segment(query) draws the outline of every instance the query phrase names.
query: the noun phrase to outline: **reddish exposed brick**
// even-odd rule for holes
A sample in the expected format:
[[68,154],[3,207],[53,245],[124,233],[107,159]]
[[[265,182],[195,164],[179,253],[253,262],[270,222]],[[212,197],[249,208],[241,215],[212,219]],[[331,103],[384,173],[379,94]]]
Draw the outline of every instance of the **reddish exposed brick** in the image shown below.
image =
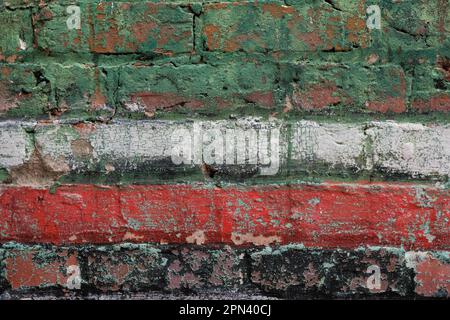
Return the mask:
[[390,65],[374,66],[367,68],[352,65],[342,64],[287,64],[282,66],[284,82],[290,87],[291,95],[291,100],[294,107],[301,110],[314,111],[326,110],[335,107],[340,107],[346,110],[356,110],[360,112],[372,111],[382,113],[402,113],[406,111],[407,100],[406,75],[400,66]]
[[8,257],[5,259],[6,279],[14,290],[38,287],[42,288],[47,287],[66,287],[68,278],[67,268],[72,265],[77,265],[77,257],[76,253],[72,254],[65,250],[54,252],[50,252],[47,250],[13,250],[8,252]]
[[80,5],[81,15],[81,29],[68,30],[66,24],[68,16],[65,12],[66,7],[55,5],[42,8],[35,16],[36,24],[35,31],[39,47],[47,51],[58,53],[75,52],[107,54],[114,53],[155,53],[169,56],[181,53],[189,53],[193,48],[192,14],[185,11],[180,7],[172,4],[145,2],[138,3],[126,2],[96,2]]
[[429,99],[418,98],[412,101],[412,107],[416,110],[420,112],[428,112],[433,111],[450,112],[450,93],[441,93],[430,97]]
[[413,268],[416,274],[414,279],[416,284],[415,291],[419,295],[427,297],[450,297],[450,264],[448,260],[449,259],[439,258],[428,252],[410,252],[407,254],[408,262],[408,266]]
[[[215,51],[234,52],[243,50],[250,52],[277,51],[315,51],[326,50],[344,51],[351,50],[352,46],[368,47],[368,35],[365,24],[363,8],[351,14],[336,11],[326,3],[302,5],[298,4],[287,6],[277,3],[265,3],[233,2],[231,3],[214,3],[205,5],[202,17],[202,33],[207,51]],[[252,15],[252,20],[245,18]],[[220,19],[226,15],[227,19]]]
[[294,105],[302,109],[307,110],[320,110],[330,106],[335,105],[343,101],[339,96],[342,91],[337,88],[333,83],[323,84],[324,85],[316,84],[312,85],[306,90],[302,92],[294,92],[293,99]]

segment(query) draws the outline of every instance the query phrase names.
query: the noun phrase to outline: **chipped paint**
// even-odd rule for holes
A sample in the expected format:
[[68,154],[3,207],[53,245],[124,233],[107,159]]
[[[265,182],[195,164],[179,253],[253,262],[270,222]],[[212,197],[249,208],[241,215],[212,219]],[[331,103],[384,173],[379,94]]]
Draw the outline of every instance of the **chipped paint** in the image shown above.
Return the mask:
[[0,241],[12,240],[33,243],[74,244],[92,243],[149,242],[165,244],[177,243],[202,245],[218,243],[240,246],[258,246],[301,243],[307,247],[356,248],[361,245],[393,245],[417,249],[445,249],[449,246],[448,231],[449,226],[448,189],[420,186],[433,201],[433,205],[424,207],[422,203],[417,201],[417,184],[377,183],[326,183],[315,185],[301,184],[285,186],[258,186],[243,188],[233,187],[215,188],[208,185],[130,185],[126,187],[81,185],[60,185],[52,192],[38,188],[24,187],[3,187],[0,192]]

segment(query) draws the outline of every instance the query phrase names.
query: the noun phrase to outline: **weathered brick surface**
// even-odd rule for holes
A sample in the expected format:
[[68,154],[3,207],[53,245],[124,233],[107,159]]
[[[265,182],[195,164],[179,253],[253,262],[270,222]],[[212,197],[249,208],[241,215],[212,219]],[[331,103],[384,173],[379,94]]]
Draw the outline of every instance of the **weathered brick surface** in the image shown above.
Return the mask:
[[[369,67],[365,66],[354,66],[343,64],[302,65],[288,64],[284,66],[286,80],[289,84],[290,95],[288,96],[294,108],[311,111],[317,111],[329,109],[343,108],[347,111],[355,111],[404,113],[407,109],[406,92],[407,88],[406,77],[402,68],[396,65],[386,65]],[[291,79],[299,79],[294,81]]]
[[[314,2],[298,4],[292,2],[287,7],[284,3],[269,1],[260,3],[242,2],[205,4],[201,24],[202,39],[206,50],[213,51],[233,52],[242,50],[248,52],[263,52],[292,51],[297,52],[327,50],[345,51],[350,49],[354,46],[359,47],[367,47],[369,40],[369,36],[365,29],[363,6],[351,14],[336,10],[326,2]],[[225,15],[228,19],[222,19]]]
[[412,102],[411,104],[413,109],[419,112],[425,112],[440,111],[447,112],[450,107],[450,94],[449,90],[450,72],[450,61],[449,56],[437,56],[435,65],[431,66],[417,66],[414,70],[415,75],[412,89],[413,93]]
[[77,117],[107,119],[112,117],[115,111],[113,94],[108,87],[108,83],[114,83],[114,76],[108,75],[111,71],[107,68],[100,68],[90,65],[84,65],[72,64],[68,65],[52,64],[46,67],[43,75],[51,84],[52,89],[49,103],[44,110],[52,117],[70,118]]
[[[358,295],[396,295],[403,296],[412,294],[414,284],[410,281],[413,273],[406,265],[403,251],[382,248],[374,250],[366,249],[356,250],[350,254],[345,251],[313,250],[306,251],[302,248],[288,247],[274,250],[268,249],[251,254],[252,262],[252,270],[251,277],[253,282],[268,292],[276,292],[286,297],[292,298],[297,296],[301,297],[313,293],[329,296],[346,297]],[[370,286],[368,268],[373,265],[380,267],[381,279],[380,286],[375,288]]]
[[[448,297],[450,134],[450,6],[448,0],[391,1],[387,0],[322,0],[308,1],[278,0],[145,0],[90,1],[52,0],[0,0],[0,223],[0,292],[0,298],[51,295],[59,297],[79,297],[131,293],[140,295],[230,293],[298,298],[307,297]],[[81,291],[69,291],[67,267],[80,266],[83,280]],[[374,291],[367,286],[367,267],[380,266],[382,286]]]
[[0,7],[0,18],[2,29],[2,33],[0,37],[0,62],[14,62],[22,57],[25,52],[32,50],[33,38],[33,30],[31,20],[31,16],[29,11],[6,11]]
[[50,85],[42,75],[42,70],[39,66],[28,64],[4,64],[0,66],[0,117],[31,118],[43,115],[49,103]]
[[408,252],[406,255],[406,262],[407,266],[415,271],[415,275],[414,280],[416,284],[415,293],[422,296],[431,297],[449,297],[450,288],[449,283],[449,257],[448,253],[435,253],[435,254],[428,252]]
[[219,249],[178,247],[168,248],[154,248],[147,246],[130,246],[131,250],[125,246],[114,251],[108,250],[87,252],[86,280],[98,289],[106,291],[116,291],[121,290],[128,291],[157,290],[172,291],[189,290],[193,291],[219,288],[223,290],[237,288],[242,284],[244,276],[243,265],[243,257],[237,252],[228,247]]
[[45,117],[53,118],[57,117],[66,118],[88,118],[107,119],[113,116],[115,110],[113,89],[108,86],[115,83],[117,77],[115,68],[99,68],[92,65],[50,63],[43,66],[36,64],[15,64],[5,64],[0,66],[0,117],[15,118],[38,119]]
[[[1,11],[3,28],[7,30],[0,36],[0,59],[2,68],[10,63],[26,61],[40,70],[35,80],[41,90],[46,87],[40,97],[35,86],[21,90],[20,104],[30,106],[4,113],[17,103],[17,85],[12,90],[0,88],[0,94],[8,97],[9,103],[0,109],[2,117],[59,117],[77,119],[101,119],[128,116],[164,117],[167,113],[179,115],[229,115],[234,112],[256,113],[276,115],[321,114],[336,113],[346,117],[351,113],[399,114],[408,113],[448,112],[449,99],[448,74],[449,4],[442,0],[407,2],[373,1],[321,1],[305,2],[268,0],[255,2],[249,1],[138,1],[80,1],[80,29],[67,27],[71,14],[66,11],[71,1],[6,1]],[[368,29],[366,22],[369,17],[366,8],[375,4],[381,7],[381,29]],[[27,75],[16,76],[15,83],[27,82]]]
[[193,14],[184,10],[182,7],[163,3],[141,2],[84,2],[80,7],[82,14],[81,29],[67,30],[66,23],[67,17],[66,6],[52,4],[39,10],[35,16],[35,31],[39,48],[50,53],[69,53],[67,52],[112,54],[119,53],[136,53],[172,55],[182,53],[189,53],[192,49],[193,29],[192,31]]
[[74,250],[60,249],[58,248],[54,250],[37,247],[28,247],[24,248],[19,246],[19,248],[9,248],[4,250],[3,263],[3,274],[7,284],[12,290],[24,290],[38,287],[43,288],[63,288],[67,286],[68,275],[67,268],[72,265],[78,265],[77,254]]
[[[449,154],[444,150],[450,143],[450,136],[447,129],[441,130],[431,126],[428,127],[420,124],[411,124],[375,123],[373,128],[369,128],[366,133],[373,141],[372,147],[374,152],[373,165],[383,171],[402,174],[409,172],[414,176],[423,174],[429,176],[450,171],[445,163],[449,163]],[[433,142],[439,141],[435,147],[432,147]]]
[[[175,295],[190,293],[201,294],[219,292],[225,293],[263,294],[281,298],[302,298],[310,296],[343,298],[362,297],[370,298],[389,297],[448,297],[448,252],[442,251],[425,252],[409,251],[387,247],[367,248],[348,250],[305,249],[300,246],[285,246],[259,249],[233,249],[226,246],[197,248],[182,246],[160,246],[123,244],[119,246],[43,247],[35,246],[31,247],[7,244],[2,246],[3,258],[1,268],[2,281],[0,291],[8,296],[19,294],[23,296],[40,290],[42,296],[49,293],[62,297],[85,297],[99,292],[105,294],[143,292],[148,293],[171,293]],[[73,288],[67,285],[67,265],[80,267],[80,288]],[[374,268],[381,274],[379,285],[371,279]],[[440,276],[431,278],[431,274]]]
[[[278,249],[265,249],[251,254],[252,264],[251,280],[265,291],[279,294],[286,298],[303,297],[313,293],[317,295],[332,296],[341,298],[359,296],[411,296],[415,294],[424,297],[448,297],[449,292],[448,252],[424,252],[404,251],[387,247],[369,248],[361,248],[354,251],[307,250],[291,246]],[[379,267],[381,283],[379,287],[375,287],[369,278],[371,274],[371,266]]]
[[176,110],[202,110],[207,113],[220,112],[225,109],[233,109],[243,105],[255,104],[262,108],[274,109],[278,98],[276,90],[277,66],[268,59],[238,59],[219,62],[212,65],[204,64],[197,64],[177,66],[172,65],[135,67],[131,66],[123,67],[120,72],[120,82],[119,99],[123,107],[128,111],[140,112],[152,117],[157,110],[167,111]]
[[[31,247],[20,247],[13,244],[5,246],[2,268],[3,281],[0,290],[10,289],[14,292],[25,292],[32,289],[39,289],[43,291],[53,289],[59,289],[63,291],[83,289],[86,293],[90,292],[141,291],[171,291],[175,292],[188,291],[201,291],[218,289],[225,290],[239,289],[244,283],[245,274],[244,265],[244,253],[234,250],[229,247],[215,248],[167,247],[155,247],[147,245],[137,245],[127,244],[111,247],[53,247],[47,248],[35,246]],[[79,266],[82,281],[81,288],[72,288],[67,285],[69,277],[68,266]]]

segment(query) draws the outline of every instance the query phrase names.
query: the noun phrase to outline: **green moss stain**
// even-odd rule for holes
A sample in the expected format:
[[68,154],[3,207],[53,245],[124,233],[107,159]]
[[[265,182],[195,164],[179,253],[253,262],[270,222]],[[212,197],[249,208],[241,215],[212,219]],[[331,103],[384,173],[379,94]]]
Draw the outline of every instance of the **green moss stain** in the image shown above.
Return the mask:
[[[70,14],[66,12],[66,3],[57,1],[41,6],[38,1],[7,1],[0,12],[2,28],[7,31],[0,38],[0,79],[4,88],[0,94],[6,97],[9,105],[0,114],[1,118],[57,118],[108,122],[112,117],[135,119],[199,118],[212,119],[255,115],[298,119],[316,116],[351,121],[358,115],[378,119],[448,121],[449,82],[448,67],[450,57],[449,22],[445,0],[407,2],[375,1],[318,1],[310,3],[269,0],[255,3],[225,1],[219,5],[212,1],[125,2],[80,1],[81,29],[68,30],[66,22]],[[365,27],[366,7],[372,4],[380,5],[382,15],[382,30],[369,30]],[[9,72],[5,68],[16,69]]]

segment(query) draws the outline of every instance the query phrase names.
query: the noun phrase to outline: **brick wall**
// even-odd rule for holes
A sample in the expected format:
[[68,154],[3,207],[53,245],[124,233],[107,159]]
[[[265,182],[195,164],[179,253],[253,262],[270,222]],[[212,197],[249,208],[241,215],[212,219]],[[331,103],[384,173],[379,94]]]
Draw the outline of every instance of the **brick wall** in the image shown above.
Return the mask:
[[34,296],[87,296],[99,294],[208,294],[290,298],[421,297],[448,297],[450,290],[450,117],[450,3],[446,0],[390,1],[386,0],[230,1],[155,0],[139,1],[0,0],[0,255],[0,298]]

